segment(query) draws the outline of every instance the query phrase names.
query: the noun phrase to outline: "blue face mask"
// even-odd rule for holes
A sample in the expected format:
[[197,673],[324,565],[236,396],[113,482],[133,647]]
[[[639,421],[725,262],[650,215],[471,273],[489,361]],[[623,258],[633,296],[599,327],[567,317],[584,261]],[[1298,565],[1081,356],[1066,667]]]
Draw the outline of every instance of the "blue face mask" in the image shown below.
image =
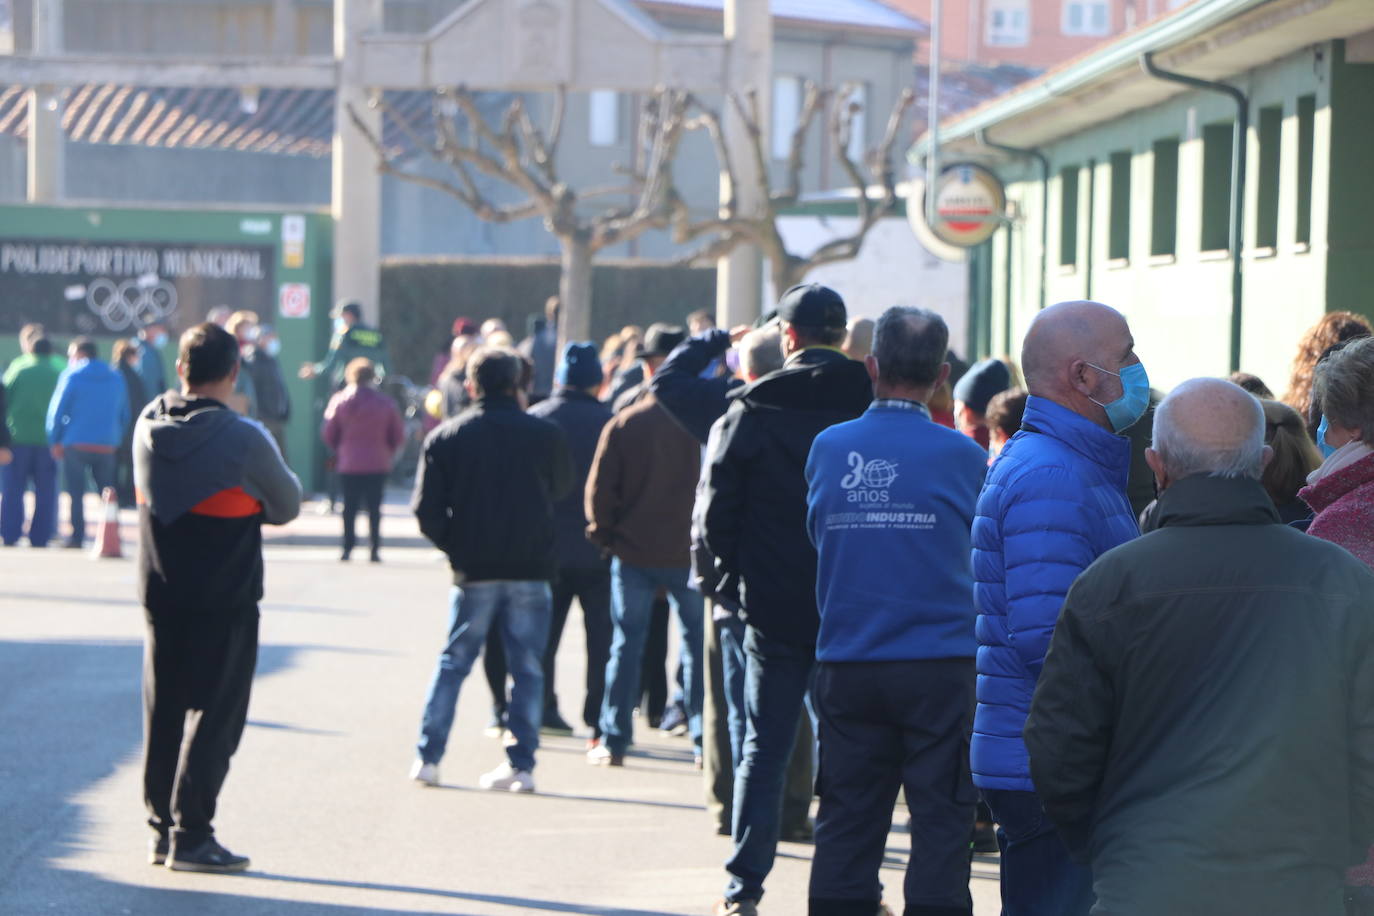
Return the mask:
[[1141,362],[1123,367],[1120,373],[1112,372],[1089,362],[1088,365],[1103,373],[1116,376],[1121,380],[1123,391],[1121,397],[1106,404],[1093,400],[1105,410],[1115,432],[1120,433],[1136,423],[1144,414],[1149,405],[1150,387],[1148,376]]
[[1316,443],[1322,455],[1323,459],[1327,458],[1338,449],[1328,444],[1326,440],[1326,436],[1329,428],[1328,419],[1325,415],[1323,415],[1316,432]]

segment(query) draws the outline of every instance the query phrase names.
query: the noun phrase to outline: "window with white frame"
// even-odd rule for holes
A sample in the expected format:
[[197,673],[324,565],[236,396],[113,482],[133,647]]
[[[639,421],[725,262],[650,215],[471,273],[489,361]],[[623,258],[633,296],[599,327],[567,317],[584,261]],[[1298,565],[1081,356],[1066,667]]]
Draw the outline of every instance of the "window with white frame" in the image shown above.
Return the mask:
[[985,24],[985,43],[990,46],[1026,46],[1029,40],[1029,15],[1028,0],[989,0]]
[[1111,13],[1110,0],[1066,0],[1063,6],[1062,27],[1063,34],[1074,36],[1104,36],[1110,33]]
[[802,105],[802,81],[800,77],[790,76],[778,76],[774,78],[773,89],[770,143],[773,159],[786,160],[790,153],[792,137],[797,127]]
[[601,147],[614,146],[620,142],[620,94],[612,90],[594,90],[589,93],[589,141],[591,145]]
[[868,150],[866,117],[869,101],[869,93],[867,84],[857,83],[849,86],[849,91],[843,100],[844,104],[857,106],[852,115],[847,153],[850,159],[861,165]]

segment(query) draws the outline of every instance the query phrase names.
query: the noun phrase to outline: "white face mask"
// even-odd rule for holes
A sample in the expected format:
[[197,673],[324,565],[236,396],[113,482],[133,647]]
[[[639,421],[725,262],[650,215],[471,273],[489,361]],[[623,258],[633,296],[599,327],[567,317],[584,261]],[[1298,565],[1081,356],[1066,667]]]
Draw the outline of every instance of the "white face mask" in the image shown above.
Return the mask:
[[262,348],[267,355],[274,358],[279,355],[281,348],[281,343],[279,339],[273,338],[262,344]]

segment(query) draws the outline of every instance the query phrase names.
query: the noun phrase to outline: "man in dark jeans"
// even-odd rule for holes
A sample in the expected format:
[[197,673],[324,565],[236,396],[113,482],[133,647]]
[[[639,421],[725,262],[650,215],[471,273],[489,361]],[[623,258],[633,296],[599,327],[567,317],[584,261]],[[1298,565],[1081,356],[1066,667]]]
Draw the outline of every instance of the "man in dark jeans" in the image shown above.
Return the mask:
[[258,603],[263,596],[262,524],[284,524],[298,515],[302,490],[263,428],[226,407],[239,370],[239,347],[232,335],[209,323],[190,328],[182,337],[177,365],[182,391],[165,393],[147,407],[136,428],[133,459],[140,504],[139,581],[148,626],[144,670],[145,748],[144,795],[154,836],[149,862],[182,871],[233,872],[247,869],[249,859],[230,853],[215,840],[212,824],[217,797],[245,724],[258,644]]
[[704,535],[722,578],[722,591],[737,587],[746,626],[746,733],[743,762],[736,774],[733,826],[734,851],[726,866],[730,879],[717,916],[753,916],[775,856],[783,778],[811,681],[818,623],[815,592],[817,557],[807,534],[805,464],[814,437],[824,428],[860,416],[872,401],[872,386],[864,366],[835,349],[845,336],[847,315],[842,298],[831,289],[812,283],[786,291],[777,308],[783,340],[785,366],[732,393],[732,404],[720,424],[707,460]]
[[593,740],[600,738],[599,715],[604,692],[605,672],[611,637],[609,568],[599,551],[587,540],[583,493],[602,428],[611,418],[610,410],[596,398],[603,376],[597,348],[592,342],[568,343],[556,371],[552,396],[531,408],[529,412],[562,428],[572,456],[574,472],[572,491],[554,506],[558,575],[553,587],[553,615],[543,663],[545,678],[545,702],[543,726],[546,731],[570,734],[572,730],[559,714],[555,689],[555,658],[572,601],[576,598],[582,611],[586,636],[586,689],[582,715],[584,723],[593,730]]
[[438,765],[446,749],[461,685],[478,657],[492,627],[499,626],[513,682],[508,724],[516,742],[506,749],[507,760],[479,780],[482,789],[531,793],[545,689],[542,661],[548,637],[551,612],[550,582],[557,572],[553,505],[571,491],[572,467],[564,435],[556,425],[523,412],[516,396],[523,361],[514,351],[488,347],[475,353],[468,365],[466,384],[476,403],[472,408],[434,429],[423,446],[412,504],[422,533],[447,555],[453,572],[448,640],[438,659],[429,688],[411,778],[425,785],[439,785]]
[[904,916],[972,916],[968,841],[976,800],[967,753],[974,703],[976,639],[969,533],[987,466],[986,451],[970,438],[933,422],[926,402],[948,377],[948,329],[939,315],[923,309],[893,307],[880,317],[866,364],[877,396],[862,418],[828,428],[815,438],[807,467],[810,536],[818,551],[819,629],[815,701],[820,727],[819,807],[809,898],[810,916],[880,913],[882,887],[879,878],[897,790],[903,787],[911,819],[911,853],[906,872]]

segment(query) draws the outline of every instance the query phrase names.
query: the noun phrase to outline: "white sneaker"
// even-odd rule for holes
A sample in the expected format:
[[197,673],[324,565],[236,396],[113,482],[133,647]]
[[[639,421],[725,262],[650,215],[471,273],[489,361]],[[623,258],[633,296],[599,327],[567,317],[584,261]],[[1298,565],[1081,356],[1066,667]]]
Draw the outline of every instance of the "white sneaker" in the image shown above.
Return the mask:
[[516,770],[509,762],[505,762],[489,772],[482,775],[479,780],[479,785],[482,789],[492,791],[535,792],[535,784],[531,773],[527,771]]
[[410,778],[415,781],[431,787],[440,785],[439,769],[437,763],[427,763],[417,757],[412,766],[410,772]]

